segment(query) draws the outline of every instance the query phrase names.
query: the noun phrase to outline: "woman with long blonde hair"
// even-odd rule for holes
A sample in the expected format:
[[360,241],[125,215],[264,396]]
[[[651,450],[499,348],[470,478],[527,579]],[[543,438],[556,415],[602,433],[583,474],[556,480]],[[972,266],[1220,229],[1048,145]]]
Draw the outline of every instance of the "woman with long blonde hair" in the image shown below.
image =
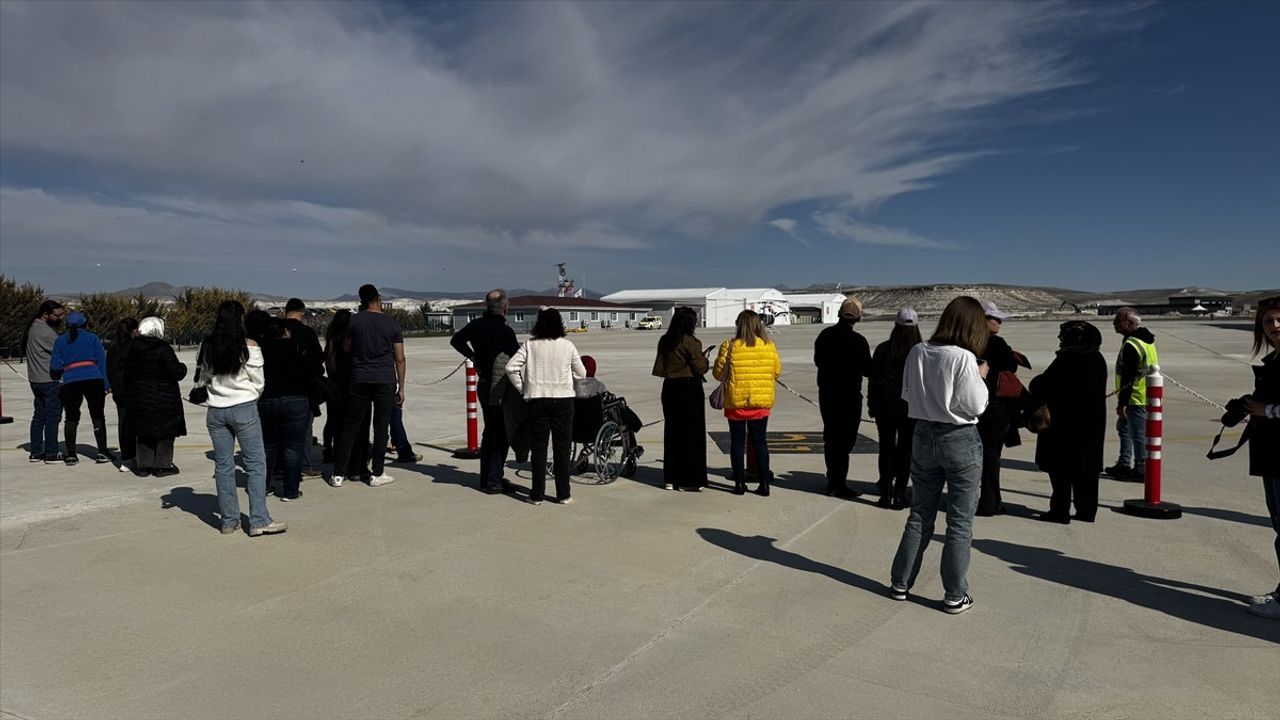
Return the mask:
[[713,376],[724,383],[724,413],[729,425],[731,441],[731,462],[735,494],[746,494],[744,465],[746,442],[749,434],[755,452],[759,484],[756,493],[762,496],[769,496],[771,477],[766,437],[768,418],[775,399],[774,387],[781,370],[781,362],[775,345],[769,338],[760,315],[750,310],[745,310],[737,316],[735,337],[721,344],[713,369]]

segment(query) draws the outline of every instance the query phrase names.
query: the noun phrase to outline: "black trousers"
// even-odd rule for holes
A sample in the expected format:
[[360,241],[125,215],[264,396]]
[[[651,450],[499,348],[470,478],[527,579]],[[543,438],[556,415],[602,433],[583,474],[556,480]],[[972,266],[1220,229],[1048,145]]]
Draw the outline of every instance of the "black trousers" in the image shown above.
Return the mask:
[[361,431],[366,414],[372,404],[373,442],[371,465],[372,475],[379,476],[383,474],[391,414],[395,402],[396,392],[394,383],[352,383],[350,387],[346,405],[343,429],[335,453],[335,473],[341,468],[348,468],[356,442],[365,443],[365,437]]
[[65,412],[64,429],[64,437],[67,458],[77,455],[76,438],[82,400],[87,404],[92,423],[93,431],[98,451],[102,453],[108,452],[105,418],[105,386],[101,379],[79,381],[63,384],[60,389],[60,398]]
[[166,470],[173,467],[174,448],[175,438],[137,438],[136,445],[136,457],[138,470]]
[[703,384],[700,378],[666,378],[663,383],[661,395],[664,423],[664,443],[663,476],[664,483],[686,488],[699,488],[707,485],[707,445],[705,411],[707,404],[703,392]]
[[574,403],[572,398],[542,398],[529,400],[525,422],[529,424],[531,436],[532,484],[529,500],[540,501],[545,497],[547,448],[550,440],[553,456],[553,469],[557,500],[570,498],[570,475],[569,470]]
[[916,421],[904,415],[896,417],[881,416],[876,418],[879,452],[878,459],[879,479],[877,483],[882,496],[892,492],[892,497],[903,498],[910,475],[913,431]]
[[769,418],[765,417],[757,420],[727,420],[730,432],[732,478],[736,485],[745,481],[745,461],[748,435],[753,447],[756,461],[757,479],[762,486],[768,486],[772,481],[769,452],[767,442],[767,427]]
[[487,392],[480,397],[484,424],[480,447],[480,487],[500,488],[503,482],[506,459],[509,447],[502,405],[489,405]]
[[861,421],[862,399],[860,394],[851,394],[840,396],[824,394],[819,392],[820,411],[823,422],[823,439],[828,491],[844,489],[848,478],[849,456],[856,442]]
[[122,462],[132,461],[136,456],[136,448],[137,436],[128,430],[126,419],[127,409],[122,399],[117,399],[113,393],[113,402],[117,410],[118,428],[118,439]]
[[1009,419],[1002,409],[990,407],[978,422],[978,430],[982,441],[983,455],[980,495],[977,514],[993,514],[999,512],[1003,506],[1000,485],[1000,466],[1005,437],[1009,428]]
[[1066,519],[1070,514],[1070,507],[1073,502],[1077,516],[1084,520],[1092,520],[1097,516],[1099,480],[1097,473],[1090,474],[1050,472],[1049,477],[1052,488],[1048,514]]

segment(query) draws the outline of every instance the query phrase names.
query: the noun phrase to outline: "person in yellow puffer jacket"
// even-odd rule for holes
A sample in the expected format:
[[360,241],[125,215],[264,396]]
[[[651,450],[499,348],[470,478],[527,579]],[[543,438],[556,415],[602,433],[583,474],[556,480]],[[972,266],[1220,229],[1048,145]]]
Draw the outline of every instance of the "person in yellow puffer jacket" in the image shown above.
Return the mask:
[[724,412],[729,424],[731,443],[731,460],[735,494],[746,494],[744,462],[746,441],[749,432],[756,456],[759,484],[757,495],[768,496],[771,477],[766,439],[767,421],[775,399],[775,385],[781,371],[781,361],[774,343],[769,339],[760,316],[753,311],[745,310],[737,316],[735,337],[722,343],[713,370],[713,377],[725,383],[724,398]]

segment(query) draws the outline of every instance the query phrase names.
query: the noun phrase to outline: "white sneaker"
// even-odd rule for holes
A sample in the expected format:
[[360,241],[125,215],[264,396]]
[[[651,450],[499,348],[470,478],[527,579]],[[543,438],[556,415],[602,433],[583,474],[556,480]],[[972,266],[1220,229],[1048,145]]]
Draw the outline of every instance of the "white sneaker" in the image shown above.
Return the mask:
[[674,490],[674,485],[671,483],[664,483],[664,490],[668,490],[669,491]]
[[1263,605],[1271,601],[1280,600],[1280,591],[1274,591],[1249,597],[1249,605]]
[[378,487],[388,485],[394,482],[394,479],[391,475],[383,474],[382,475],[371,477],[368,482],[369,487]]
[[1248,612],[1253,615],[1265,618],[1280,620],[1280,603],[1275,598],[1271,598],[1269,601],[1261,604],[1251,605],[1247,608]]
[[344,477],[340,475],[330,475],[327,480],[328,484],[333,487],[337,488],[342,486],[344,482]]

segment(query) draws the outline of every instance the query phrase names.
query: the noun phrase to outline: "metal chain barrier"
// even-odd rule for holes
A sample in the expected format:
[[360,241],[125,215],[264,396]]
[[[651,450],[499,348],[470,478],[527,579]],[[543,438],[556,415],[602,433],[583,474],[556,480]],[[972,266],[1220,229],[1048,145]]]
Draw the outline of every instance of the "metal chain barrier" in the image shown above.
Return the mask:
[[1194,397],[1211,406],[1225,412],[1226,408],[1213,401],[1201,394],[1195,391],[1165,373],[1163,378],[1183,390]]
[[428,382],[420,382],[407,378],[406,379],[407,384],[423,387],[427,387],[436,385],[442,383],[450,378],[465,366],[466,359],[458,364],[455,368],[446,375],[439,379]]
[[797,397],[814,406],[819,407],[818,403],[817,403],[798,392],[779,379],[777,379],[776,383]]

